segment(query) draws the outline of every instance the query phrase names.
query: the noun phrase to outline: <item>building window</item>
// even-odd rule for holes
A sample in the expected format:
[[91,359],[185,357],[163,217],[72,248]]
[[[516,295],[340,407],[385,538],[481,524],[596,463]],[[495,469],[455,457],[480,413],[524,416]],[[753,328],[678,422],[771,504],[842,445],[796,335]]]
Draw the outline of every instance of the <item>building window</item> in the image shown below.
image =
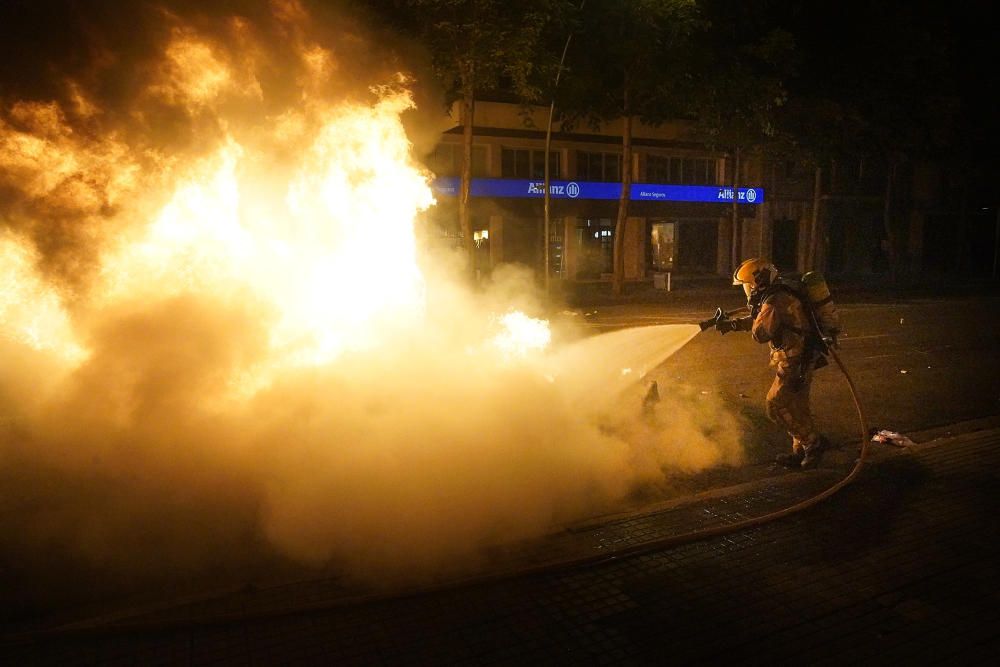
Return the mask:
[[646,159],[646,181],[650,183],[670,183],[670,157],[658,155],[648,155]]
[[[433,173],[439,176],[457,176],[461,175],[462,153],[462,144],[443,143],[438,145],[433,153],[428,157],[427,166]],[[488,176],[486,153],[486,146],[478,145],[472,145],[472,177],[479,178]]]
[[[544,179],[544,151],[539,150],[503,148],[501,152],[501,176],[505,178],[521,178]],[[560,178],[560,154],[554,151],[549,154],[550,166],[550,178]]]
[[715,159],[697,158],[684,158],[675,156],[647,155],[646,164],[646,181],[652,183],[691,184],[702,184],[713,185],[717,184],[716,163]]
[[681,182],[685,184],[716,184],[715,160],[696,158],[684,158],[682,166]]
[[577,151],[577,176],[578,180],[617,182],[621,180],[621,158],[619,154],[606,152],[593,152]]

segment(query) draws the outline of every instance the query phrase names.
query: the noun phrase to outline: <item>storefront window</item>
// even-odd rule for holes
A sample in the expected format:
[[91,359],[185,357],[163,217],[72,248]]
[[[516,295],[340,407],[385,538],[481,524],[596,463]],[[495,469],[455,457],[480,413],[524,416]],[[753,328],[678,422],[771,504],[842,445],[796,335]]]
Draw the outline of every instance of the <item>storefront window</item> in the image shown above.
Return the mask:
[[648,248],[648,267],[654,271],[659,272],[672,271],[674,267],[675,243],[675,223],[659,220],[650,221],[650,232]]
[[611,218],[598,218],[594,219],[584,219],[579,222],[576,230],[577,258],[577,279],[600,279],[603,274],[608,274],[612,272],[613,253],[613,234],[614,226]]
[[474,253],[473,257],[474,269],[477,278],[481,278],[489,274],[492,268],[490,245],[489,223],[488,218],[474,215],[471,221],[473,230]]

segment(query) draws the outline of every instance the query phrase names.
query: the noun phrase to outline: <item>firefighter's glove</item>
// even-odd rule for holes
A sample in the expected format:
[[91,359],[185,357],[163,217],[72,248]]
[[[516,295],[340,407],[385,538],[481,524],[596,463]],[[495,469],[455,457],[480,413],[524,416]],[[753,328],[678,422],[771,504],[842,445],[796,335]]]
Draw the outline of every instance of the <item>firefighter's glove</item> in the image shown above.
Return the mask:
[[730,319],[721,319],[716,322],[715,327],[720,333],[724,335],[729,332],[737,331],[739,330],[737,321]]

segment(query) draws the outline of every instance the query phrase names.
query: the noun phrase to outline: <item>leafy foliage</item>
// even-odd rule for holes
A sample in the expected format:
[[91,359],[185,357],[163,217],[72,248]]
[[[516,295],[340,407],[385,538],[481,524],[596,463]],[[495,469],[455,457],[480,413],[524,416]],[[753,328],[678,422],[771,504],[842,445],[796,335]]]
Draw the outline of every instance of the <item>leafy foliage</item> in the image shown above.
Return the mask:
[[581,18],[581,28],[558,99],[564,126],[570,126],[581,121],[595,125],[633,114],[649,124],[657,124],[686,111],[682,93],[690,84],[687,49],[691,35],[706,27],[694,0],[591,0]]
[[561,17],[571,12],[571,4],[562,0],[401,0],[411,19],[413,27],[431,54],[436,76],[445,88],[449,102],[468,94],[479,96],[500,91],[509,92],[526,101],[537,101],[541,95],[540,81],[554,66],[551,50],[546,50],[543,35],[561,25]]

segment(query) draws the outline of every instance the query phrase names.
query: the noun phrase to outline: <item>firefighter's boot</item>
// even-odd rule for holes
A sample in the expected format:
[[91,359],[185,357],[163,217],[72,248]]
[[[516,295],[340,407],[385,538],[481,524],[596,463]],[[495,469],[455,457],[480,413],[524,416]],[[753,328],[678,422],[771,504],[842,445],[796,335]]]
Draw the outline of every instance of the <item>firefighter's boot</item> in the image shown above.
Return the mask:
[[820,436],[811,444],[804,447],[804,455],[800,463],[800,467],[804,470],[815,468],[819,463],[822,457],[822,453],[826,448],[827,442],[825,437]]

